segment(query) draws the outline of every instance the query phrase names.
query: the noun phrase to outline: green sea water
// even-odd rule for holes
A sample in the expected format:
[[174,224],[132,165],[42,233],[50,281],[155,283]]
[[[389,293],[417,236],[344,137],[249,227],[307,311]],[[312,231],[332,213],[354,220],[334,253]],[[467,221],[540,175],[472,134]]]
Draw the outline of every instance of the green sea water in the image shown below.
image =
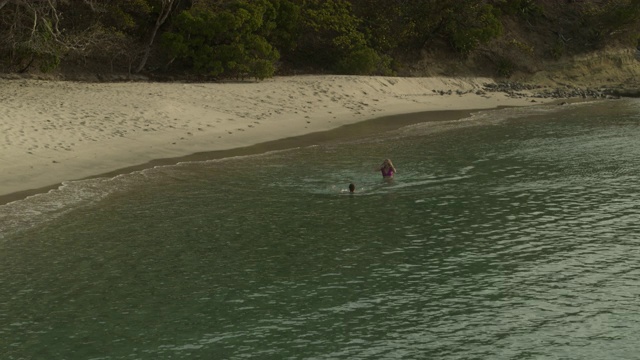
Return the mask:
[[[70,182],[51,192],[0,206],[0,359],[636,359],[640,338],[640,101],[621,100],[601,102],[486,111],[462,120],[418,124],[377,134],[256,155],[164,166],[114,177]],[[384,181],[376,170],[384,158],[391,158],[398,170],[394,181]],[[346,191],[351,181],[358,187],[353,195]]]

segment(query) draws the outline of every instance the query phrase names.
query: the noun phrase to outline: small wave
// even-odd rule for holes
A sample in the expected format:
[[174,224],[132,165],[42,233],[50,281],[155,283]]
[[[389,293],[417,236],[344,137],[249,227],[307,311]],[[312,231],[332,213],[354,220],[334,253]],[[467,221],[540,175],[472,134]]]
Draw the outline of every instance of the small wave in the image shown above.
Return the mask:
[[471,114],[470,116],[454,120],[440,121],[427,121],[406,126],[398,130],[399,134],[404,135],[422,135],[444,131],[470,126],[487,125],[493,125],[501,123],[508,120],[529,117],[548,115],[555,112],[565,111],[568,106],[575,107],[587,106],[603,100],[595,100],[572,103],[563,106],[555,105],[542,105],[483,110]]
[[390,189],[398,189],[403,188],[420,186],[427,185],[439,184],[453,182],[467,179],[473,177],[469,175],[461,175],[459,176],[453,176],[444,178],[430,179],[411,181],[407,181],[395,184],[388,187]]
[[8,235],[23,231],[53,220],[71,211],[97,203],[112,194],[146,184],[152,179],[164,178],[169,181],[186,180],[190,175],[184,173],[184,169],[196,165],[214,165],[222,162],[235,161],[265,156],[278,156],[299,148],[281,149],[258,154],[244,155],[214,159],[185,161],[174,164],[160,165],[149,168],[110,177],[96,178],[64,182],[58,187],[47,192],[33,195],[0,206],[0,239],[5,239]]
[[0,205],[0,240],[8,235],[29,229],[53,220],[71,211],[92,205],[119,191],[125,191],[135,186],[147,185],[150,179],[160,174],[167,175],[165,166],[156,167],[110,177],[95,178],[63,182],[60,186],[45,193],[41,193],[29,196],[23,199]]
[[[232,156],[220,158],[203,160],[185,161],[179,162],[176,164],[164,165],[158,166],[155,168],[166,167],[170,167],[190,165],[197,164],[214,164],[223,162],[243,160],[258,158],[263,157],[275,156],[284,154],[301,149],[303,147],[292,147],[287,149],[274,150],[253,154]],[[305,148],[311,148],[318,147],[320,146],[315,144],[304,147]]]
[[28,229],[61,216],[72,210],[97,202],[121,188],[126,183],[136,182],[136,177],[144,176],[143,172],[137,172],[135,177],[120,175],[110,178],[99,178],[64,182],[57,188],[44,193],[36,194],[23,199],[8,203],[0,206],[0,240],[10,234]]

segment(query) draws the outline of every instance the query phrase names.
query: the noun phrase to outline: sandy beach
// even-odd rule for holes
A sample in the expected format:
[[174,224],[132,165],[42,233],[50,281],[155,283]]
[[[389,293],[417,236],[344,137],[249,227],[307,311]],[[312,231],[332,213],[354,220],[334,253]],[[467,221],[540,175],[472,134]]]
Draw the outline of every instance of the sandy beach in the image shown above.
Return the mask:
[[296,76],[275,78],[260,82],[214,83],[152,83],[146,82],[90,83],[34,80],[0,80],[0,100],[3,110],[0,115],[0,196],[37,189],[145,163],[155,159],[179,157],[199,152],[232,149],[284,138],[333,129],[341,126],[384,116],[427,111],[481,109],[488,109],[500,106],[525,106],[548,102],[555,99],[512,98],[501,92],[483,93],[483,84],[495,82],[487,78],[410,78],[343,76]]

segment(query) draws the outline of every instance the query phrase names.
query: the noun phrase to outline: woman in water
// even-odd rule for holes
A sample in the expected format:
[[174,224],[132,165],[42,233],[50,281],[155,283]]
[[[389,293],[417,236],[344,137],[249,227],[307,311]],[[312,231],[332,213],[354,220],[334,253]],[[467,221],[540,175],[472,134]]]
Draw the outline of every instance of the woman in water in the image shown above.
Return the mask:
[[397,171],[392,163],[390,159],[385,159],[381,166],[379,170],[381,171],[383,178],[387,179],[391,179]]

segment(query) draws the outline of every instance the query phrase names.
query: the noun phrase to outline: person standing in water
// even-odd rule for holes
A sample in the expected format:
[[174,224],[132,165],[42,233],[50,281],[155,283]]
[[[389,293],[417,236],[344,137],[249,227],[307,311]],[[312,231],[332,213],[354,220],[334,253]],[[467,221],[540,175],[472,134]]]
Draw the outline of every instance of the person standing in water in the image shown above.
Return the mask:
[[387,179],[391,179],[397,171],[390,159],[385,159],[381,166],[379,170],[381,171],[383,178]]

